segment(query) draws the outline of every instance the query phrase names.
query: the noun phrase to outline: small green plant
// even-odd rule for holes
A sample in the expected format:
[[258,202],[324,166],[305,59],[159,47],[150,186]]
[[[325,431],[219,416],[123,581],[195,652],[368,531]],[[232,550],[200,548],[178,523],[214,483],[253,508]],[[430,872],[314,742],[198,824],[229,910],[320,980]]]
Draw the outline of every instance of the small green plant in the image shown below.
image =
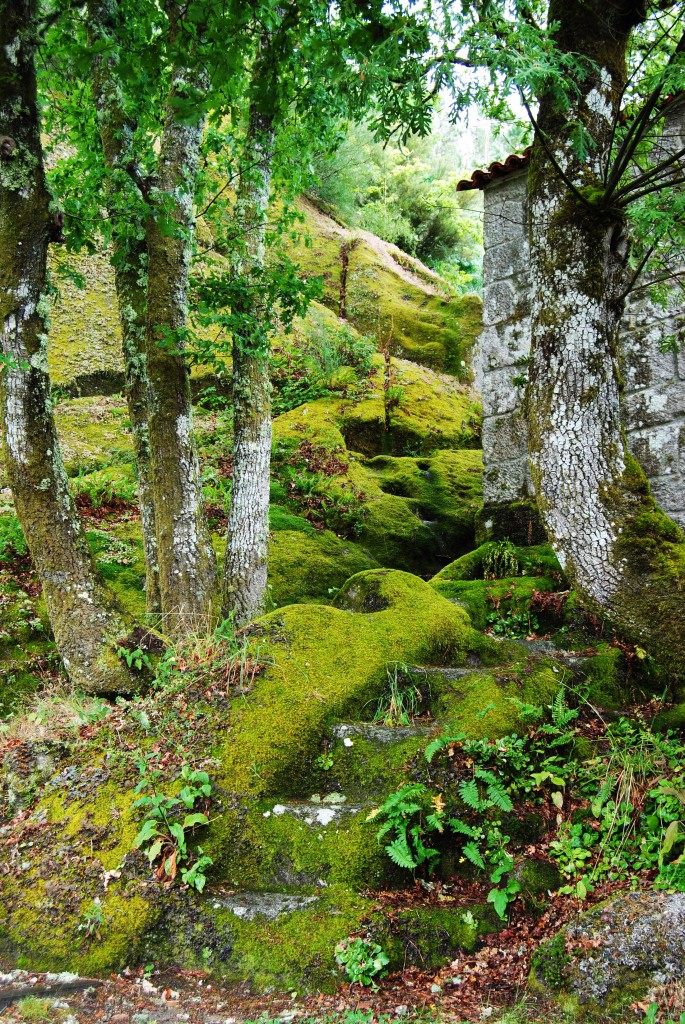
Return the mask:
[[[198,857],[193,861],[187,845],[187,832],[207,824],[209,819],[205,813],[194,811],[195,803],[207,801],[211,794],[211,786],[207,772],[192,769],[184,764],[178,781],[184,783],[177,797],[169,797],[159,792],[157,787],[161,774],[159,770],[150,768],[147,759],[140,759],[136,762],[141,778],[133,792],[142,794],[134,802],[133,806],[145,808],[146,814],[145,820],[133,843],[133,848],[143,849],[151,866],[159,861],[156,874],[159,879],[174,880],[180,869],[182,882],[202,891],[206,883],[206,869],[214,862],[198,848]],[[186,812],[180,821],[178,817],[184,808]]]
[[513,611],[505,612],[496,611],[489,614],[486,619],[487,624],[495,635],[503,637],[514,638],[524,637],[539,630],[539,622],[536,616],[529,611],[524,611],[518,612]]
[[643,1018],[644,1024],[685,1024],[685,1012],[680,1014],[677,1022],[670,1018],[663,1020],[659,1017],[659,1006],[657,1002],[652,1002],[647,1009]]
[[520,575],[521,568],[515,545],[509,539],[490,543],[487,548],[483,558],[483,574],[485,580],[493,580]]
[[101,941],[101,930],[105,920],[99,898],[95,898],[85,912],[83,922],[78,926],[79,930],[83,931],[86,937],[94,937]]
[[145,669],[152,671],[153,667],[152,663],[146,652],[139,648],[130,649],[125,647],[119,647],[117,653],[120,658],[124,660],[129,668],[133,668],[137,671],[141,672]]
[[0,520],[0,563],[11,561],[14,557],[26,555],[28,548],[18,518],[13,515],[1,515]]
[[343,940],[335,946],[335,958],[338,965],[344,969],[351,983],[358,983],[376,988],[375,980],[385,976],[389,959],[379,944],[367,939],[357,937]]
[[422,783],[409,783],[391,794],[381,806],[373,809],[367,818],[367,822],[381,817],[386,819],[377,833],[379,841],[391,832],[395,836],[385,847],[388,856],[399,866],[413,871],[423,863],[433,864],[440,856],[439,851],[427,846],[422,839],[428,830],[443,831],[444,806],[440,797],[435,797],[432,802],[427,799],[427,789]]
[[406,680],[407,666],[403,664],[399,664],[386,668],[386,684],[372,721],[387,726],[409,726],[421,711],[422,695],[420,689],[413,683]]

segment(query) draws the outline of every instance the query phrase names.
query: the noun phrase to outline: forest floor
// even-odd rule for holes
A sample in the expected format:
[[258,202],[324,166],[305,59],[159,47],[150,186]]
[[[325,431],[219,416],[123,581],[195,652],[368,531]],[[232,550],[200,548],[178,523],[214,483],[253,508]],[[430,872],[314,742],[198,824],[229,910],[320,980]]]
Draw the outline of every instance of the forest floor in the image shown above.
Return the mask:
[[[16,971],[0,975],[0,1024],[35,1021],[59,1024],[175,1024],[243,1024],[247,1022],[330,1022],[334,1024],[382,1024],[401,1021],[490,1022],[497,1024],[557,1024],[572,1020],[548,999],[531,993],[526,986],[533,951],[579,912],[577,901],[557,897],[541,915],[526,910],[520,903],[512,907],[507,928],[484,939],[480,949],[460,956],[437,971],[413,967],[388,975],[373,989],[355,985],[342,986],[334,994],[265,993],[254,996],[246,985],[222,985],[205,972],[179,969],[156,970],[154,964],[104,979],[83,979],[71,974],[55,975]],[[606,1017],[616,1024],[643,1020],[654,994],[662,1007],[675,1014],[684,1008],[685,985],[661,988],[617,1017]],[[415,902],[483,897],[481,892],[462,892],[465,883],[434,885],[427,893],[423,884],[416,883]],[[399,898],[406,905],[407,891],[370,893],[387,909]],[[621,883],[598,886],[589,901],[596,904],[622,888]],[[467,883],[470,891],[478,888],[476,883]]]

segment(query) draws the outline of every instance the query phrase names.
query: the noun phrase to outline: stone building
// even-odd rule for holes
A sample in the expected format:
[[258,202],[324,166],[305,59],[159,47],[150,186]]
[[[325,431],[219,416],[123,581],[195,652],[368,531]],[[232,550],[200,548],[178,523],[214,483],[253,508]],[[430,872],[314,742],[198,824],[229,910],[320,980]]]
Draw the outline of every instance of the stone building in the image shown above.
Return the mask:
[[[483,330],[476,349],[474,370],[483,402],[484,512],[482,537],[508,534],[522,542],[541,538],[539,525],[531,507],[533,489],[529,466],[526,423],[522,412],[527,360],[531,345],[529,245],[527,207],[527,182],[529,153],[510,157],[504,163],[496,162],[458,185],[458,190],[481,189],[484,195]],[[623,411],[628,445],[649,478],[654,496],[664,510],[685,528],[685,351],[663,350],[664,339],[684,337],[685,313],[677,301],[666,311],[651,303],[644,288],[633,291],[627,301],[620,337],[621,368],[625,385]]]

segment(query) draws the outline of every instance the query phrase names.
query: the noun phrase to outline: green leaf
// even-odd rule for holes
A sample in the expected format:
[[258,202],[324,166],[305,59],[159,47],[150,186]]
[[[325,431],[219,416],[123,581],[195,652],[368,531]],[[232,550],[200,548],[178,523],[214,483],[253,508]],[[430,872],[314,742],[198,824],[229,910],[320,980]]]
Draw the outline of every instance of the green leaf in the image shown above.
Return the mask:
[[182,824],[182,828],[183,830],[197,826],[207,824],[209,820],[205,814],[201,813],[194,813],[185,817]]
[[133,848],[137,849],[158,834],[158,823],[152,819],[147,819],[132,843]]

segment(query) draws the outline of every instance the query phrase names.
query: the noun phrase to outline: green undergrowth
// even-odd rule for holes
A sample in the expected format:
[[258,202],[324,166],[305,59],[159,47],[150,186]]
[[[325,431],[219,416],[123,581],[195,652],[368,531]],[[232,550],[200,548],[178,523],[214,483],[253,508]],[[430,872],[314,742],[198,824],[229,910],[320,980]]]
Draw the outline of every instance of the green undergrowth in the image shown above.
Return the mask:
[[[332,718],[361,716],[370,696],[382,689],[387,663],[397,658],[432,663],[465,661],[468,655],[494,660],[501,656],[496,644],[472,630],[464,613],[436,594],[427,584],[404,573],[377,570],[352,577],[338,598],[338,608],[293,605],[265,617],[251,628],[246,647],[219,638],[199,662],[192,650],[182,657],[188,671],[198,664],[198,695],[186,698],[183,682],[170,662],[172,689],[159,702],[154,696],[123,704],[123,711],[103,717],[91,739],[83,738],[64,770],[46,782],[26,828],[41,827],[35,849],[0,882],[3,909],[0,918],[0,951],[22,965],[96,972],[119,968],[135,957],[143,937],[162,912],[158,889],[142,856],[129,850],[140,823],[133,807],[132,757],[141,751],[153,753],[154,765],[165,748],[174,753],[172,766],[183,746],[195,765],[213,757],[211,772],[216,794],[210,824],[196,840],[214,861],[213,879],[232,878],[231,867],[247,868],[242,858],[249,835],[243,815],[254,799],[286,793],[293,779],[301,783],[316,757],[327,724]],[[350,839],[348,855],[342,842],[331,853],[330,878],[363,881],[364,867],[378,857],[372,830],[358,820],[359,837]],[[105,923],[101,942],[88,942],[79,927],[97,894]],[[227,643],[239,695],[227,704],[217,659]],[[217,691],[217,705],[206,696],[203,665],[215,666],[208,675]],[[102,889],[102,871],[122,872],[109,878],[105,893]],[[46,906],[50,907],[50,933],[43,935]],[[266,833],[255,833],[255,844],[264,843]]]

